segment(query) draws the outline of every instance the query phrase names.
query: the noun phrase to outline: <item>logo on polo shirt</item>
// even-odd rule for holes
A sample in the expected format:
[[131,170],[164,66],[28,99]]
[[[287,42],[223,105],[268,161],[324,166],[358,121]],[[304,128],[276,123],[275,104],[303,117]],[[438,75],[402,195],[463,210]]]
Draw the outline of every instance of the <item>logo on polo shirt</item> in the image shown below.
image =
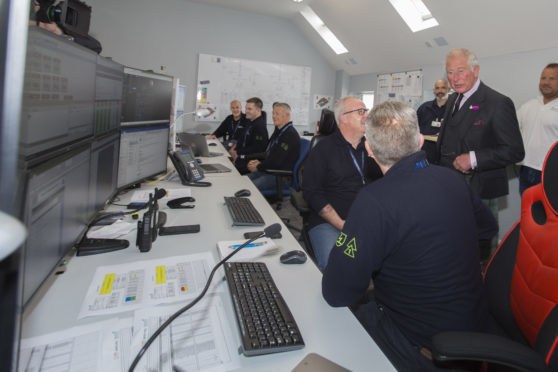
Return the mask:
[[336,246],[339,247],[346,245],[346,247],[344,251],[344,254],[351,258],[355,259],[355,252],[357,251],[356,240],[354,237],[347,243],[348,236],[344,233],[340,233],[340,234],[336,242]]

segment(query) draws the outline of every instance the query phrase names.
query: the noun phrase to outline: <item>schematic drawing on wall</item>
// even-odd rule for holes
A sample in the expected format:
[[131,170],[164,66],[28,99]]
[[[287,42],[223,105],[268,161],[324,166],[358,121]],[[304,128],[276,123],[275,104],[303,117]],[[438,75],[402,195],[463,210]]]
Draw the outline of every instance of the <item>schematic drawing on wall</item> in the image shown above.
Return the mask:
[[400,101],[408,104],[416,110],[422,102],[422,89],[423,75],[422,70],[417,70],[411,71],[393,73],[381,74],[377,76],[377,86],[375,94],[375,104],[387,101]]
[[198,117],[197,121],[220,121],[230,114],[229,103],[237,98],[244,105],[247,98],[258,97],[262,99],[267,116],[268,124],[272,123],[271,115],[273,102],[287,102],[291,107],[291,118],[294,125],[308,125],[311,98],[310,94],[311,72],[310,67],[281,64],[203,54],[199,55],[196,107],[201,108],[211,108],[212,114]]

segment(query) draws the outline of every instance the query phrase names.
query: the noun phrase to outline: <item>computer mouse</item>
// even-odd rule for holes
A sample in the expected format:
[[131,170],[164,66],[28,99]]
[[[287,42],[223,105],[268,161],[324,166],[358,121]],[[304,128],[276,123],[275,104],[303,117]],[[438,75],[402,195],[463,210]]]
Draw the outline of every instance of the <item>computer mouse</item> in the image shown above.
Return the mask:
[[238,191],[233,195],[236,197],[247,197],[251,195],[251,194],[250,190],[246,189],[242,189]]
[[208,143],[208,146],[217,146],[217,144],[212,142],[213,143]]
[[293,250],[288,252],[287,252],[280,256],[280,262],[284,264],[302,264],[306,262],[307,260],[307,256],[303,251],[299,250]]

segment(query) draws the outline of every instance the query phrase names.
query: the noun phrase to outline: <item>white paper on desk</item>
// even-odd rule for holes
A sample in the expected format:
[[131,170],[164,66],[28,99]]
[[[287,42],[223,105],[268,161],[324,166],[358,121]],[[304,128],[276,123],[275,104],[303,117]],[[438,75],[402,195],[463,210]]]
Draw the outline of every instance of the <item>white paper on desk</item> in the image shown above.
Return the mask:
[[[270,238],[260,238],[243,248],[228,261],[232,262],[237,261],[249,261],[264,256],[268,255],[276,250],[277,248],[276,244]],[[246,240],[242,240],[238,241],[221,241],[217,243],[221,258],[228,256],[237,247],[246,242]]]
[[131,223],[120,220],[118,220],[113,223],[94,230],[89,230],[87,233],[87,238],[94,239],[102,239],[106,238],[108,239],[117,238],[121,236],[126,235],[133,230],[137,228],[137,223]]
[[[132,328],[132,319],[115,319],[79,326],[33,338],[23,339],[20,344],[19,371],[32,371],[36,372],[56,370],[88,372],[115,371],[126,371],[122,367],[122,355],[120,349],[111,341],[121,333],[130,333]],[[123,350],[129,350],[128,346]]]
[[[154,305],[190,299],[198,295],[204,287],[214,262],[213,255],[209,252],[196,254],[170,257],[154,260],[138,261],[120,265],[98,267],[88,289],[78,317],[79,319],[89,316],[113,314],[125,311],[134,310],[147,305]],[[223,290],[216,281],[209,289],[209,291]]]
[[[168,194],[164,197],[160,199],[162,200],[169,199],[173,199],[183,197],[191,197],[191,188],[179,188],[177,189],[165,189]],[[138,190],[133,192],[131,199],[131,203],[138,202],[147,202],[149,199],[149,194],[153,194],[155,190],[145,190],[141,189],[143,190]]]
[[[182,314],[171,323],[158,337],[144,355],[134,371],[227,371],[240,368],[239,357],[237,350],[238,344],[230,327],[236,325],[227,322],[221,299],[217,296],[208,296],[186,312]],[[144,308],[134,312],[134,334],[132,348],[132,358],[136,355],[140,348],[160,325],[185,304],[177,304],[169,306],[161,306],[154,308]]]

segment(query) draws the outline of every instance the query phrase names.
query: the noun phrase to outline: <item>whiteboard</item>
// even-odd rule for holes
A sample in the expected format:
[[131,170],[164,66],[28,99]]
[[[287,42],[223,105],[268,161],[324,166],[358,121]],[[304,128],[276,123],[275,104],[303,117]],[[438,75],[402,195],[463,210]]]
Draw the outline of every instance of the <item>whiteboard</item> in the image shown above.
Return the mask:
[[408,104],[416,110],[422,102],[422,89],[423,77],[422,70],[418,70],[414,71],[400,72],[395,73],[381,74],[377,76],[377,86],[374,99],[375,104],[387,101],[400,101]]
[[197,121],[221,122],[230,114],[230,102],[235,99],[240,101],[244,109],[246,99],[253,97],[259,97],[263,101],[268,123],[272,123],[272,103],[278,101],[288,103],[291,107],[291,119],[295,125],[307,126],[309,121],[311,67],[289,65],[203,54],[199,54],[196,109],[204,108],[203,114],[197,116]]

